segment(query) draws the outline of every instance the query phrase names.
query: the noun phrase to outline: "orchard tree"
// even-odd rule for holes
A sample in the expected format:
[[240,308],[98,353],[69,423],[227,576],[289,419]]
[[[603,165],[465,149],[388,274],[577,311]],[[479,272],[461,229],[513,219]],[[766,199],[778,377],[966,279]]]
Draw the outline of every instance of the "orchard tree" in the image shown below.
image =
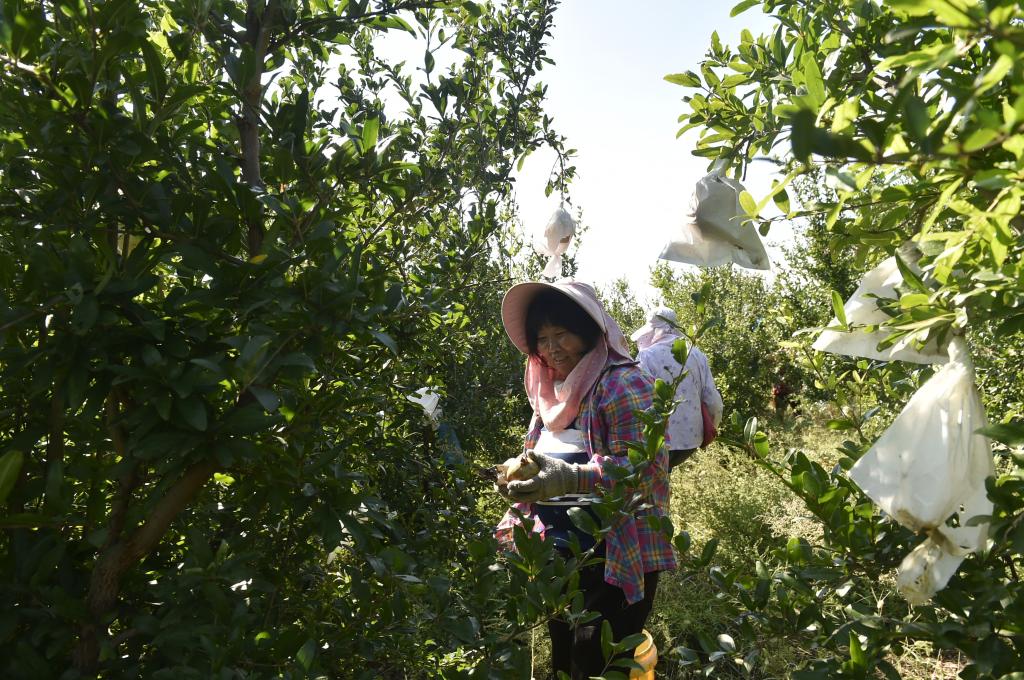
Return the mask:
[[516,160],[544,144],[563,151],[541,110],[543,88],[538,82],[556,1],[516,0],[498,4],[428,0],[3,0],[0,7],[0,587],[0,666],[5,677],[198,677],[412,676],[512,668],[524,658],[510,633],[483,640],[478,619],[501,584],[492,572],[493,546],[475,508],[476,483],[467,471],[445,467],[406,396],[423,385],[443,383],[446,363],[468,350],[465,315],[501,268],[490,265]]
[[[1024,7],[1012,0],[745,0],[734,7],[733,16],[757,5],[776,20],[774,31],[757,37],[745,30],[736,49],[723,45],[715,34],[706,59],[696,68],[667,78],[690,89],[683,127],[701,130],[696,155],[723,161],[737,176],[757,155],[782,156],[779,178],[768,196],[744,198],[753,218],[774,198],[788,218],[819,215],[834,254],[852,253],[857,266],[871,266],[911,239],[923,254],[916,263],[928,276],[922,279],[907,271],[887,325],[894,338],[916,341],[967,333],[977,357],[1014,344],[1024,321],[1024,279],[1021,275],[1024,183]],[[1020,450],[1024,435],[1015,399],[990,399],[993,393],[1016,391],[1017,374],[978,367],[988,404],[1000,473],[987,487],[995,506],[990,532],[991,550],[966,558],[958,573],[929,605],[910,610],[896,597],[880,597],[876,585],[918,539],[877,513],[841,469],[829,472],[798,454],[772,459],[770,444],[751,422],[740,442],[782,478],[823,524],[825,545],[816,546],[794,539],[775,564],[750,575],[731,574],[723,594],[732,594],[748,645],[760,635],[790,636],[813,646],[799,677],[866,677],[873,673],[899,676],[886,658],[908,641],[922,640],[969,658],[961,678],[1012,678],[1024,667],[1024,588],[1018,579],[1024,551],[1024,488]],[[836,194],[806,206],[791,205],[785,188],[794,178],[820,171]],[[873,443],[854,415],[841,466],[847,468]],[[845,378],[861,383],[886,380],[890,369],[863,362]],[[1017,364],[1010,360],[991,363],[993,369]]]
[[603,305],[608,312],[616,321],[627,337],[647,322],[647,311],[636,298],[626,279],[622,277],[615,280],[599,292]]

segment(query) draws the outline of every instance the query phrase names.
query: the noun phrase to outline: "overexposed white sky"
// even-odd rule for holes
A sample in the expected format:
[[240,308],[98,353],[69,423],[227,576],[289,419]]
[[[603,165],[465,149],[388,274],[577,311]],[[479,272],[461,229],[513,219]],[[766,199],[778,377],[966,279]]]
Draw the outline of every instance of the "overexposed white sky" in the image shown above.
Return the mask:
[[[672,230],[682,219],[696,181],[707,173],[707,160],[690,155],[697,139],[696,130],[676,140],[678,116],[685,111],[681,97],[689,91],[662,79],[666,74],[696,69],[710,45],[712,32],[717,30],[723,43],[735,46],[744,27],[756,35],[769,31],[773,20],[752,9],[734,18],[728,17],[734,0],[636,0],[627,4],[617,0],[565,0],[557,10],[549,54],[556,64],[541,71],[541,80],[548,85],[546,109],[559,133],[568,138],[568,147],[577,149],[578,176],[569,193],[574,208],[581,208],[587,230],[578,246],[579,279],[603,286],[624,275],[642,301],[650,302],[649,273]],[[544,197],[544,188],[555,157],[544,150],[529,157],[517,177],[516,199],[526,231],[541,230],[558,204],[558,196]],[[769,163],[754,163],[744,185],[758,200],[769,192],[773,169]],[[776,226],[765,240],[775,268],[782,258],[778,248],[771,245],[792,237],[789,228]]]

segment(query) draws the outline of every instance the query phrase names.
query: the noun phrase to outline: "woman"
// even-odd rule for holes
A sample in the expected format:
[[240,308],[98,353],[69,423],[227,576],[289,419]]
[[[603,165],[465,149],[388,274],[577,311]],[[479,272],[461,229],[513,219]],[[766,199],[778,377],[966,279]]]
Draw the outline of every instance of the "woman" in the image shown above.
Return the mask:
[[[705,431],[702,403],[716,428],[721,422],[723,411],[723,400],[715,385],[706,356],[695,346],[691,346],[685,363],[686,375],[677,387],[675,397],[680,403],[671,416],[666,429],[666,440],[669,450],[670,468],[674,468],[692,455],[705,439]],[[660,379],[670,384],[676,380],[683,369],[672,354],[672,345],[683,336],[677,329],[677,316],[671,308],[663,307],[653,311],[645,324],[630,337],[638,346],[637,362],[654,379]]]
[[[566,512],[572,505],[586,505],[598,488],[613,484],[605,469],[610,464],[629,466],[626,442],[641,440],[642,426],[633,414],[652,405],[653,383],[630,358],[622,331],[603,309],[590,285],[570,281],[550,284],[533,282],[516,285],[507,292],[501,306],[504,327],[512,343],[528,357],[525,378],[526,393],[535,413],[524,446],[540,469],[530,480],[509,482],[506,491],[518,512],[509,510],[495,532],[502,544],[512,548],[512,533],[522,515],[531,529],[553,537],[560,550],[568,551],[575,530]],[[649,507],[616,524],[595,551],[605,556],[604,563],[584,568],[579,577],[586,609],[599,613],[600,618],[573,629],[559,619],[549,623],[553,667],[579,679],[602,673],[605,664],[600,643],[602,619],[609,621],[616,640],[642,631],[653,604],[660,571],[674,569],[676,564],[668,537],[647,525],[643,515],[667,515],[669,494],[667,454],[661,450],[654,465],[649,466],[637,490]],[[586,549],[594,540],[578,531],[575,536]]]

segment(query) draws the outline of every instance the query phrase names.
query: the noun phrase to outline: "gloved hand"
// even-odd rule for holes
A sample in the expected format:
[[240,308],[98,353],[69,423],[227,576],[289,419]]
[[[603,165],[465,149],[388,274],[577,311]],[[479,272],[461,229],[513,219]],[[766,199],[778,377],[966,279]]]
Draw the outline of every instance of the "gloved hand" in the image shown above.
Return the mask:
[[[503,464],[505,469],[504,474],[506,481],[525,480],[535,476],[539,470],[537,464],[529,456],[529,452],[524,452],[518,456],[511,458]],[[500,471],[502,466],[498,466]]]
[[578,486],[578,465],[569,463],[534,451],[529,451],[528,455],[538,467],[539,471],[530,479],[519,481],[509,481],[507,488],[509,498],[516,502],[530,503],[555,497],[577,492]]

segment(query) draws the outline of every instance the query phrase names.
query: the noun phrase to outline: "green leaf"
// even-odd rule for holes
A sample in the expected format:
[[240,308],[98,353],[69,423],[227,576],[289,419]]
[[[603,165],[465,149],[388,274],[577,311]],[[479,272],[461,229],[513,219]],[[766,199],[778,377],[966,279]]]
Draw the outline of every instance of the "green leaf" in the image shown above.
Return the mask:
[[794,114],[791,120],[791,129],[790,136],[793,154],[796,159],[806,163],[814,149],[815,123],[815,117],[814,113],[805,109],[801,109]]
[[765,433],[758,431],[754,436],[751,441],[753,448],[755,454],[763,459],[767,458],[770,451],[769,438]]
[[861,97],[850,97],[835,108],[832,121],[830,128],[832,133],[845,133],[859,118]]
[[756,205],[758,215],[764,209],[769,200],[774,200],[776,205],[787,214],[790,210],[789,203],[789,197],[786,188],[800,173],[800,169],[795,169],[789,173],[780,181],[773,179],[771,191]]
[[175,409],[186,423],[193,428],[200,431],[205,431],[207,427],[207,415],[205,403],[203,399],[195,394],[184,399],[175,400]]
[[637,633],[626,636],[615,645],[620,651],[631,650],[635,649],[645,641],[646,637],[643,633]]
[[700,656],[698,652],[692,649],[682,646],[678,646],[669,651],[671,654],[679,657],[679,661],[680,665],[685,666],[695,664],[700,662]]
[[154,346],[146,344],[142,347],[141,351],[143,363],[149,367],[157,366],[161,364],[162,360],[161,354]]
[[381,17],[375,17],[367,24],[374,28],[384,30],[395,29],[399,29],[415,35],[414,29],[403,19],[396,15],[389,15]]
[[613,642],[613,634],[609,620],[606,618],[602,620],[600,640],[602,655],[603,659],[607,662],[612,658],[614,653]]
[[680,554],[684,554],[688,553],[691,545],[691,538],[689,533],[685,531],[682,531],[673,538],[673,543],[676,549]]
[[977,433],[998,441],[1009,446],[1024,446],[1024,422],[1013,422],[1009,423],[991,424],[976,430]]
[[736,649],[736,645],[734,640],[729,634],[718,634],[717,640],[719,645],[722,650],[730,654],[735,653]]
[[316,372],[316,365],[310,356],[304,353],[298,352],[294,352],[284,356],[279,362],[281,366],[292,366],[304,368],[311,372]]
[[786,551],[788,560],[792,563],[797,564],[802,564],[806,562],[809,556],[810,550],[809,544],[803,539],[796,537],[790,537],[787,542]]
[[740,205],[751,219],[756,219],[758,215],[758,208],[756,202],[749,192],[744,191],[740,193],[739,200]]
[[716,553],[719,542],[719,538],[712,538],[704,545],[699,562],[703,565],[706,565],[710,563]]
[[361,141],[363,153],[368,153],[375,147],[378,140],[379,132],[379,118],[376,116],[372,116],[365,121],[361,135]]
[[698,87],[702,84],[699,76],[691,71],[683,73],[675,73],[664,76],[664,80],[674,84],[686,87]]
[[901,309],[909,309],[929,304],[930,300],[930,296],[923,293],[908,293],[900,297],[899,303]]
[[316,655],[317,650],[315,641],[312,639],[307,639],[298,651],[296,655],[296,659],[304,669],[308,671],[310,668]]
[[887,5],[901,10],[911,16],[925,16],[932,13],[939,21],[947,26],[959,28],[970,28],[977,24],[967,9],[971,6],[964,0],[887,0]]
[[211,359],[203,358],[195,358],[190,360],[191,363],[206,369],[218,376],[223,376],[225,373],[222,365]]
[[397,345],[392,337],[388,334],[382,331],[372,330],[371,334],[392,352],[397,356],[398,354],[398,350]]
[[979,150],[985,147],[995,140],[1000,136],[998,129],[992,128],[981,128],[971,133],[963,143],[963,150],[966,152],[971,152]]
[[674,391],[671,385],[660,378],[656,378],[654,388],[655,396],[661,399],[666,400],[672,399],[674,396]]
[[806,82],[808,93],[812,100],[816,108],[821,106],[825,101],[827,96],[821,71],[817,59],[817,55],[813,52],[809,51],[805,51],[801,59],[801,70]]
[[[671,349],[672,354],[674,359],[678,362],[680,366],[685,366],[690,350],[690,345],[685,338],[679,338],[673,342]],[[696,305],[700,306],[704,303],[700,302]],[[699,309],[697,313],[702,313]]]
[[1024,135],[1013,135],[1005,140],[1002,144],[1003,148],[1014,155],[1019,162],[1024,156]]
[[156,102],[160,102],[163,98],[166,91],[166,71],[158,52],[150,40],[143,40],[141,43],[141,49],[143,56],[146,69],[146,75]]
[[271,413],[275,412],[280,404],[280,399],[273,391],[267,388],[253,385],[249,387],[249,391],[258,401],[265,411]]
[[850,641],[850,660],[855,668],[862,670],[867,669],[868,663],[868,658],[860,642],[859,636],[852,630],[849,637]]
[[594,535],[600,528],[589,511],[581,507],[576,506],[568,509],[567,513],[573,525],[585,533]]
[[896,257],[896,264],[905,285],[918,292],[929,294],[931,291],[918,274],[911,266],[903,261],[903,257],[899,253]]
[[758,431],[758,419],[754,417],[749,418],[744,427],[744,442],[749,444],[753,442],[754,438]]
[[743,1],[734,6],[730,12],[730,17],[735,17],[752,7],[760,4],[761,0],[741,0]]
[[904,119],[905,123],[904,128],[910,135],[913,140],[919,143],[927,137],[927,133],[931,120],[927,106],[921,98],[915,95],[911,95],[906,98],[903,107]]
[[831,291],[831,296],[834,314],[837,320],[839,325],[845,328],[848,327],[847,317],[846,317],[844,301],[836,290]]
[[10,450],[0,458],[0,505],[4,504],[17,479],[24,461],[24,454],[18,450]]
[[1002,54],[987,72],[980,76],[975,86],[975,96],[978,96],[987,91],[999,83],[1010,71],[1013,67],[1014,63],[1014,59],[1006,54]]
[[781,189],[773,196],[773,200],[777,208],[784,213],[789,214],[791,207],[790,198],[788,193],[785,189]]

